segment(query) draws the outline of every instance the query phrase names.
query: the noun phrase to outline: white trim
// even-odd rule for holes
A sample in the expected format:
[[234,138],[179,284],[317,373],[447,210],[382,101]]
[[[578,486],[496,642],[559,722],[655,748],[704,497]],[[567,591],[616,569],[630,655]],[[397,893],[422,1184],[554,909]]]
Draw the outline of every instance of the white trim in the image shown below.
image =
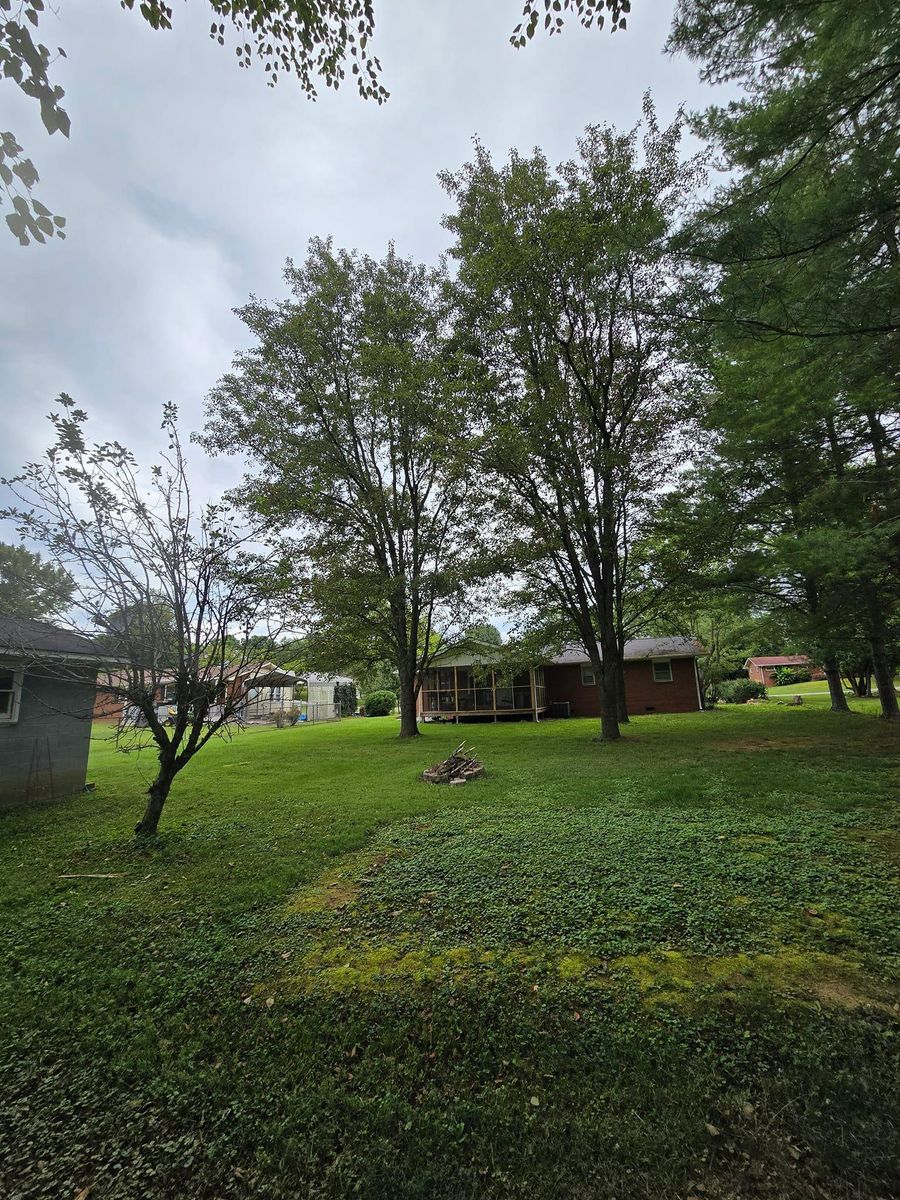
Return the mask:
[[18,722],[23,688],[23,679],[24,671],[22,667],[17,668],[13,667],[11,671],[13,678],[11,693],[12,694],[10,713],[0,713],[0,725],[13,725]]
[[[651,666],[653,682],[658,683],[673,682],[672,661],[670,657],[655,657],[651,659]],[[668,671],[668,676],[663,678],[657,677],[657,666],[665,665]]]
[[583,686],[596,686],[597,682],[596,675],[592,664],[588,661],[580,663],[581,682]]
[[699,677],[699,671],[696,658],[694,658],[693,662],[698,702],[698,710],[703,712],[703,700]]

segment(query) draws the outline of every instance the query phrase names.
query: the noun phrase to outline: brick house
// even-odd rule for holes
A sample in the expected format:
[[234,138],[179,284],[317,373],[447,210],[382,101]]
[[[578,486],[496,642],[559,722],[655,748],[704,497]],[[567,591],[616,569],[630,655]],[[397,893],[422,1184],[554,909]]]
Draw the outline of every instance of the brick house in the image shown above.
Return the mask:
[[789,655],[787,656],[758,656],[749,658],[745,661],[744,668],[747,672],[750,679],[763,684],[767,687],[776,686],[777,681],[775,672],[777,668],[786,667],[792,667],[799,670],[808,670],[812,680],[822,680],[826,678],[823,668],[813,663],[807,655]]
[[[468,643],[465,647],[442,656],[424,676],[418,702],[420,720],[464,720],[553,716],[600,717],[600,704],[598,688],[587,653],[581,647],[571,647],[542,664],[523,670],[511,678],[492,668],[498,654],[496,645]],[[699,711],[702,707],[696,660],[702,649],[697,642],[683,638],[636,638],[624,644],[625,701],[630,715]]]

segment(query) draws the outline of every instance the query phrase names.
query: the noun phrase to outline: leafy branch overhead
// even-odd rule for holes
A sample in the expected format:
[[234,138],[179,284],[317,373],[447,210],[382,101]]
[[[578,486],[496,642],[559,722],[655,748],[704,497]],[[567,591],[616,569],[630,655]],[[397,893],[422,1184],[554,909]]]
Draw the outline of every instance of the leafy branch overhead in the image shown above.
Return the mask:
[[[0,0],[0,72],[4,78],[12,79],[25,94],[38,102],[42,121],[49,135],[59,131],[69,137],[70,121],[60,102],[64,94],[63,88],[50,82],[49,71],[54,59],[49,48],[33,38],[32,28],[37,28],[45,0],[32,0],[19,6],[12,15],[12,0]],[[7,225],[23,246],[33,239],[42,242],[53,235],[64,238],[65,219],[54,214],[31,195],[40,175],[11,131],[0,131],[0,182],[13,209],[6,217]],[[65,56],[60,47],[55,56]]]
[[540,28],[552,35],[560,32],[564,24],[564,12],[574,12],[583,27],[602,29],[608,14],[612,31],[627,28],[627,15],[631,9],[630,0],[526,0],[522,20],[513,31],[509,42],[516,48],[523,48]]
[[[208,35],[220,46],[225,46],[229,29],[237,36],[235,52],[240,68],[249,68],[255,59],[262,63],[269,85],[273,87],[282,73],[294,76],[309,99],[316,99],[320,82],[336,90],[350,73],[362,98],[384,103],[390,95],[381,80],[382,65],[370,46],[376,28],[373,0],[209,0],[213,16]],[[60,131],[68,138],[71,121],[61,105],[64,89],[50,80],[50,67],[66,52],[58,47],[55,54],[32,36],[46,10],[44,0],[0,0],[0,75],[17,83],[25,94],[39,102],[43,124],[49,134]],[[11,131],[0,132],[0,179],[13,211],[6,216],[7,225],[23,246],[55,236],[64,238],[65,219],[55,215],[31,193],[40,176]],[[563,27],[563,11],[574,10],[584,26],[602,28],[607,11],[613,29],[625,27],[630,0],[544,0],[544,28],[553,34]],[[136,11],[155,30],[171,30],[174,8],[162,0],[141,0]],[[539,27],[538,0],[527,0],[521,21],[509,39],[514,47],[523,47]],[[136,0],[120,0],[123,8],[134,10]]]

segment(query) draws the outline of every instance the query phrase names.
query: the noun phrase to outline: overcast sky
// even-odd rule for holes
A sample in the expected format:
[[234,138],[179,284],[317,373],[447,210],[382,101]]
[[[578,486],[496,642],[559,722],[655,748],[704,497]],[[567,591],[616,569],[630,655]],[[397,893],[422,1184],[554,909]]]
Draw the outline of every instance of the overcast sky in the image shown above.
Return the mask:
[[[270,90],[261,70],[240,71],[231,45],[221,49],[208,38],[209,11],[200,0],[173,0],[175,30],[158,34],[112,0],[59,0],[57,18],[48,10],[40,27],[41,40],[68,52],[55,68],[72,122],[71,140],[44,134],[36,110],[9,81],[0,82],[1,127],[13,129],[42,174],[36,196],[68,219],[67,240],[23,248],[0,228],[0,476],[45,449],[51,431],[44,418],[53,397],[66,390],[91,414],[98,434],[118,438],[145,458],[158,443],[160,405],[175,400],[188,431],[202,424],[204,396],[247,339],[231,310],[251,294],[280,297],[283,260],[303,257],[310,236],[333,235],[337,244],[381,255],[392,238],[402,253],[433,262],[448,243],[440,221],[448,206],[436,173],[467,161],[475,134],[496,154],[540,145],[554,162],[570,156],[582,127],[600,121],[628,127],[639,118],[643,90],[651,89],[661,120],[671,119],[680,104],[701,108],[710,98],[691,62],[662,55],[673,0],[640,0],[625,32],[586,31],[571,21],[560,36],[514,51],[507,42],[520,11],[520,0],[376,0],[376,47],[392,98],[382,107],[360,99],[351,83],[311,104],[287,76]],[[235,465],[211,461],[194,447],[194,474],[206,493],[232,482]]]

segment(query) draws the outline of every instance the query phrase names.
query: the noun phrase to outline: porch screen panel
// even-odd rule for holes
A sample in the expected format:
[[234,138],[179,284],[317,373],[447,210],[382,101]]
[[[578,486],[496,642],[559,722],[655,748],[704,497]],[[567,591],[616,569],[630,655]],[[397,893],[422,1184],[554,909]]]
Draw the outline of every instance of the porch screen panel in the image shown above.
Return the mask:
[[424,673],[422,691],[424,712],[435,712],[439,710],[438,697],[438,674],[436,670],[430,669]]
[[471,667],[457,667],[456,672],[458,712],[471,712],[476,710],[476,698],[474,673]]

